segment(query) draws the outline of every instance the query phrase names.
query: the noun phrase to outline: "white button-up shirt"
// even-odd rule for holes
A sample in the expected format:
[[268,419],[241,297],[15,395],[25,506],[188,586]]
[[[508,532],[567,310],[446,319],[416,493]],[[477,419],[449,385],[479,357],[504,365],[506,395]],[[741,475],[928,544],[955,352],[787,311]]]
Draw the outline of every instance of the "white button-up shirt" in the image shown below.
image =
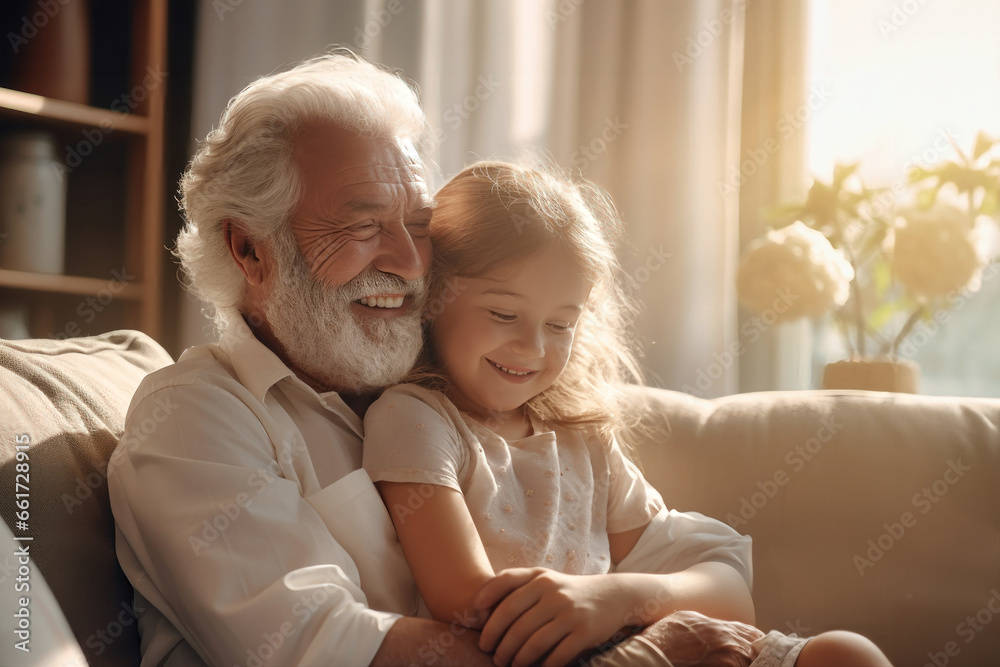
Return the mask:
[[[396,618],[417,612],[418,594],[386,509],[362,465],[363,421],[333,392],[319,394],[306,385],[240,321],[229,327],[219,344],[187,349],[177,363],[145,377],[131,403],[123,436],[109,463],[109,494],[116,522],[117,556],[134,588],[144,665],[207,665],[258,667],[265,665],[368,665]],[[725,561],[751,581],[750,540],[719,521],[698,514],[662,509],[617,571],[672,573],[703,561]]]
[[362,420],[333,392],[319,394],[297,378],[277,356],[255,338],[242,321],[230,326],[219,344],[188,349],[177,363],[152,374],[142,382],[129,408],[124,434],[109,464],[109,491],[116,522],[117,554],[124,571],[135,587],[144,665],[188,664],[197,657],[211,665],[368,665],[395,619],[416,612],[417,592],[382,501],[362,466]]

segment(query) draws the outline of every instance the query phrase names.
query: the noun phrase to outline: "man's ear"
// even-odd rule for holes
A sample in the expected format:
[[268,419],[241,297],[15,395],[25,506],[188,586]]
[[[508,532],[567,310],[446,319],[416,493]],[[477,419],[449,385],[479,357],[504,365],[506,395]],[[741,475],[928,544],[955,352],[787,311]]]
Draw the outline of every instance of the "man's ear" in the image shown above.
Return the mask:
[[253,285],[260,285],[263,280],[263,267],[253,240],[247,234],[239,222],[227,219],[223,222],[222,231],[226,242],[232,256],[249,283]]

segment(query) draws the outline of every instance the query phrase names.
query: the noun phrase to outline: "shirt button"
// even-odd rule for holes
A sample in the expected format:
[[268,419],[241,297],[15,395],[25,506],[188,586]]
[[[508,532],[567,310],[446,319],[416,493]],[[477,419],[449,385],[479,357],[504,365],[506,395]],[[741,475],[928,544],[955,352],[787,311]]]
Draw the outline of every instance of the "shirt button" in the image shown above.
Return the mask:
[[512,505],[509,504],[504,507],[504,512],[507,513],[512,513],[513,509]]
[[574,498],[572,493],[567,492],[564,497],[568,501],[572,501]]
[[568,524],[568,528],[571,530],[575,530],[576,528],[576,524],[572,522]]
[[547,554],[545,557],[546,562],[548,562],[550,563],[554,561],[554,557],[550,554]]
[[508,563],[513,563],[515,560],[515,556],[511,555],[506,558]]
[[525,495],[528,497],[534,496],[533,495],[533,490],[529,489],[525,491]]
[[424,428],[424,424],[420,423],[417,423],[415,426],[417,430],[423,430]]

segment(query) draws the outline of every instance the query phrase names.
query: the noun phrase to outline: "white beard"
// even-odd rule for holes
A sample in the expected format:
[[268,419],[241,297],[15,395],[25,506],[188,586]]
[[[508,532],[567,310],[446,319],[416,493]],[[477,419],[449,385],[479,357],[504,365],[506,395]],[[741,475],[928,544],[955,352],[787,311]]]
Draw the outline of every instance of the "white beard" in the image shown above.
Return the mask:
[[[313,276],[301,255],[290,232],[278,231],[273,240],[274,258],[278,268],[278,278],[264,308],[264,313],[276,339],[293,365],[323,385],[347,394],[363,394],[398,382],[412,367],[422,347],[421,314],[426,293],[425,280],[410,281],[377,270],[370,266],[342,287],[328,287]],[[351,304],[363,296],[386,293],[403,294],[413,297],[410,311],[405,315],[393,318],[367,318],[362,326],[351,312]]]

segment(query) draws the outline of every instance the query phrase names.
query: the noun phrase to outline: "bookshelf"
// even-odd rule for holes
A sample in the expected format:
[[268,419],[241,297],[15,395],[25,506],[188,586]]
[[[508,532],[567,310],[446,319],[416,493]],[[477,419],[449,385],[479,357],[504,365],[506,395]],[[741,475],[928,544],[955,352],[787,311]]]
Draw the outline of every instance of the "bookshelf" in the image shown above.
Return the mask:
[[66,237],[66,275],[35,273],[0,267],[0,303],[26,305],[30,315],[30,334],[34,337],[85,335],[118,328],[135,328],[159,339],[162,325],[162,273],[166,252],[163,242],[164,102],[168,83],[166,69],[167,0],[134,0],[130,34],[121,41],[122,58],[130,60],[128,85],[122,94],[122,103],[103,108],[54,99],[10,88],[0,88],[0,133],[24,129],[52,132],[65,156],[89,142],[88,155],[79,167],[68,174]]

